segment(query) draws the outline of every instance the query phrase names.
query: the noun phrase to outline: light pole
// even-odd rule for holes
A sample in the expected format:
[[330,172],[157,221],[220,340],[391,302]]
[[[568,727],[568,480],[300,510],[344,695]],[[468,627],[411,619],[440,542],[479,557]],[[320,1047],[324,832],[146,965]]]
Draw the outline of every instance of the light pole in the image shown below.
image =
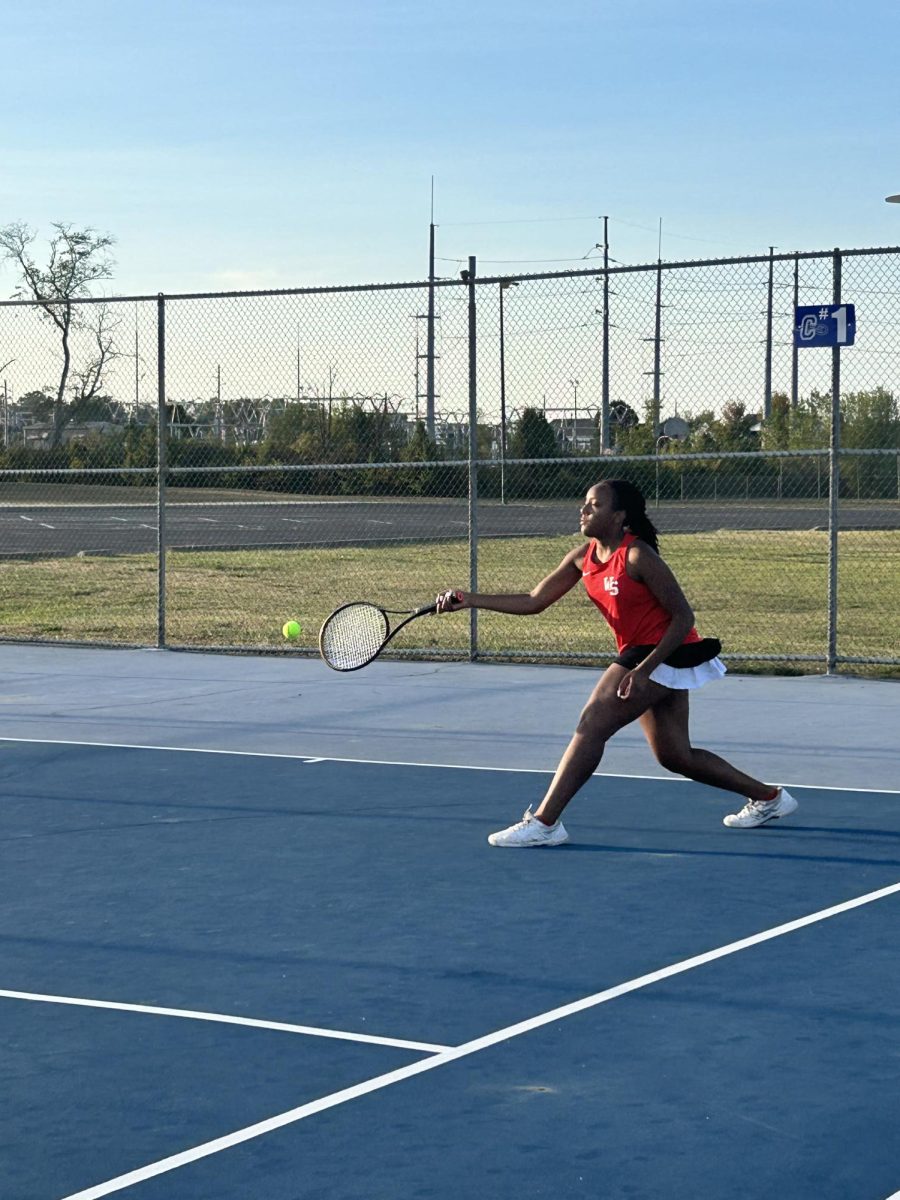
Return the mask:
[[501,417],[500,440],[500,479],[501,503],[506,504],[505,487],[505,465],[507,442],[506,413],[505,349],[504,293],[507,288],[518,286],[518,281],[512,280],[501,280],[499,284],[499,322],[500,344],[500,413]]
[[573,432],[572,443],[573,453],[577,453],[577,395],[579,382],[576,378],[569,381],[573,388]]

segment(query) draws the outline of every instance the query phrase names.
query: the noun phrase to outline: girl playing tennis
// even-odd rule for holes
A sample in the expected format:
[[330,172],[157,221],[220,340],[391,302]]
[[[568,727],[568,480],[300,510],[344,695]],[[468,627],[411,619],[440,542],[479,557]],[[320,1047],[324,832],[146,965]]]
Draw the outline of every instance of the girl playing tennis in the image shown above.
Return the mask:
[[487,838],[491,845],[508,847],[555,846],[569,839],[560,818],[562,810],[598,767],[608,738],[637,719],[656,758],[669,771],[747,797],[742,810],[723,818],[729,828],[750,828],[794,812],[798,805],[786,789],[755,780],[710,751],[692,747],[689,734],[689,691],[726,674],[718,655],[721,645],[716,639],[701,639],[694,627],[694,614],[671,570],[659,555],[657,533],[647,514],[644,496],[636,486],[624,480],[605,480],[589,489],[581,509],[581,531],[589,540],[567,554],[559,566],[527,594],[485,594],[448,590],[437,597],[438,613],[476,607],[516,615],[537,614],[563,597],[582,579],[589,596],[614,631],[619,652],[594,689],[542,802],[533,813],[529,807],[521,821]]

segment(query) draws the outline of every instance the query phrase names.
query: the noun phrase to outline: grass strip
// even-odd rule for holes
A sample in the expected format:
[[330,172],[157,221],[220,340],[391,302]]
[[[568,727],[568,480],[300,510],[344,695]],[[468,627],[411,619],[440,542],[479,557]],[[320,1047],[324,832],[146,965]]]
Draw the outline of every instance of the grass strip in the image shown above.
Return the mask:
[[[372,599],[388,608],[407,609],[429,601],[446,586],[468,587],[468,547],[462,542],[292,550],[170,551],[167,556],[167,639],[172,646],[231,646],[244,649],[315,649],[319,624],[332,609],[345,600]],[[665,536],[663,551],[695,609],[699,632],[720,637],[727,654],[824,656],[827,636],[828,540],[825,532],[724,531]],[[157,579],[154,555],[86,556],[5,562],[0,569],[0,638],[155,644]],[[838,653],[866,657],[896,657],[900,643],[900,534],[896,531],[849,531],[839,535]],[[601,657],[613,649],[613,638],[579,586],[553,608],[529,620],[485,612],[478,615],[480,653],[487,656],[513,652],[561,661],[574,654]],[[575,542],[568,537],[485,539],[479,547],[479,591],[526,591],[553,569]],[[398,649],[467,653],[469,620],[462,615],[417,621],[399,636]],[[304,631],[298,642],[285,643],[280,632],[284,620],[298,619]]]

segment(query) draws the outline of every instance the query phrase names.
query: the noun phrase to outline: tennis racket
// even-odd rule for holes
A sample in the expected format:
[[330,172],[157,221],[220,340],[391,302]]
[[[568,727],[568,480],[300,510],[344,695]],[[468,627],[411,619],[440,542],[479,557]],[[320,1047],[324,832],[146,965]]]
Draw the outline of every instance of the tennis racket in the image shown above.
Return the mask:
[[[344,672],[360,669],[375,659],[402,628],[419,617],[436,613],[438,604],[427,605],[412,611],[386,610],[370,602],[350,602],[339,607],[325,620],[320,631],[319,646],[321,656],[328,666],[335,670]],[[403,620],[391,628],[388,616],[404,616]]]

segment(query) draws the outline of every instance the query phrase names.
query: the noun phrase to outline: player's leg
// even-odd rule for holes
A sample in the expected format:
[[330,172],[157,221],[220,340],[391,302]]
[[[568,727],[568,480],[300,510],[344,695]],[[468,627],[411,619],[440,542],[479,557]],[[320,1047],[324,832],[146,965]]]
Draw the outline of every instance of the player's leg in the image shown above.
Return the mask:
[[547,791],[535,814],[537,818],[547,824],[556,822],[568,802],[592,775],[601,761],[606,743],[616,732],[641,716],[648,706],[660,700],[666,689],[651,681],[643,697],[623,700],[617,695],[617,688],[628,671],[614,663],[603,674],[582,711],[578,724]]
[[798,806],[786,791],[747,775],[719,756],[705,749],[692,747],[689,730],[689,694],[687,690],[664,689],[665,695],[640,716],[641,727],[657,760],[666,769],[702,783],[747,797],[748,803],[741,812],[725,819],[726,824],[742,827],[761,824],[770,819],[786,815]]
[[613,664],[603,674],[582,712],[578,724],[542,802],[534,813],[529,809],[520,822],[489,837],[490,844],[498,846],[523,846],[556,845],[566,841],[568,835],[559,821],[560,815],[569,801],[595,771],[601,760],[606,743],[615,732],[637,719],[647,706],[660,698],[665,689],[652,682],[643,696],[621,700],[616,691],[627,672],[623,667]]

